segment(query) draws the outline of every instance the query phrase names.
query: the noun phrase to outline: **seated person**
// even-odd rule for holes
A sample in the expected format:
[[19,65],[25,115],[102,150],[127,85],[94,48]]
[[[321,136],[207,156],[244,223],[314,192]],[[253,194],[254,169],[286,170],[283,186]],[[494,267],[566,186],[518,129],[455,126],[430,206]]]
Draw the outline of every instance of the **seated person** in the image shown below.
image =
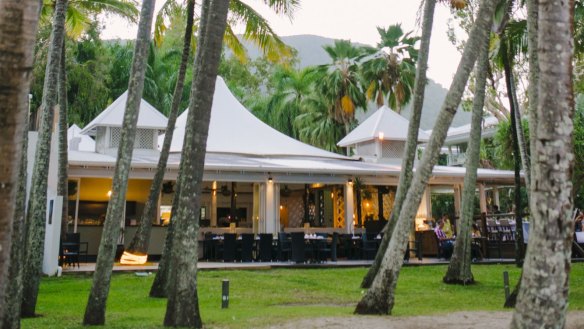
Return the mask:
[[581,232],[583,227],[584,215],[583,211],[582,213],[579,209],[578,214],[575,219],[575,231],[577,232]]
[[443,222],[444,226],[442,230],[445,234],[448,239],[453,239],[454,237],[454,230],[452,225],[447,215],[445,214],[444,214],[441,219]]
[[445,226],[444,221],[442,218],[438,220],[437,225],[434,231],[438,240],[439,240],[439,246],[442,250],[442,255],[445,259],[449,259],[451,257],[453,250],[453,239],[449,238],[448,238],[443,229],[444,229]]
[[477,224],[472,224],[472,231],[471,229],[472,236],[473,238],[477,237],[481,237],[481,232]]

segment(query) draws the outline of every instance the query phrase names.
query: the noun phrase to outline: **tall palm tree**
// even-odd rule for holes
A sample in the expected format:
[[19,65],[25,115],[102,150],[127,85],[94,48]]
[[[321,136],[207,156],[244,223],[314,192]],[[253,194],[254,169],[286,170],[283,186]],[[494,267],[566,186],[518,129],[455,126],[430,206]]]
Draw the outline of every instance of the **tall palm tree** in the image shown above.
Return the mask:
[[[412,115],[410,119],[408,130],[408,136],[405,147],[399,181],[394,204],[389,220],[384,229],[384,234],[374,261],[363,279],[361,285],[362,288],[369,288],[379,270],[384,255],[393,233],[405,197],[411,183],[413,172],[414,161],[417,149],[417,140],[421,117],[424,98],[424,93],[427,80],[426,75],[433,19],[436,1],[432,0],[425,0],[423,8],[422,31],[421,42],[416,71],[416,78],[414,88],[414,99],[412,109]],[[460,9],[465,5],[465,1],[450,1],[451,8]],[[439,0],[445,2],[450,0]]]
[[[149,198],[138,229],[129,247],[128,252],[139,254],[146,254],[148,250],[148,242],[150,238],[151,226],[166,165],[174,128],[175,118],[169,118],[167,133],[165,137],[165,144],[168,143],[167,147],[162,149],[155,177],[151,186]],[[278,48],[282,43],[268,27],[266,32],[267,22],[244,3],[234,9],[230,5],[230,10],[236,13],[243,8],[248,14],[243,19],[249,32],[248,39],[261,38],[270,39],[259,44],[261,50],[272,51],[277,48],[281,53],[285,55],[287,47]],[[161,42],[163,36],[160,32],[164,27],[164,16],[170,15],[169,9],[180,7],[175,0],[167,0],[157,17],[157,23],[155,29],[155,42]],[[168,270],[158,271],[150,295],[160,297],[165,296],[166,292],[160,290],[166,287],[168,280]],[[290,16],[297,4],[297,0],[277,0],[269,2],[270,7],[278,13],[283,13]],[[171,109],[171,115],[178,114],[184,83],[185,70],[181,78],[180,68]],[[188,58],[188,49],[192,40],[185,40],[192,35],[194,21],[187,17],[187,29],[189,34],[185,36],[181,64],[185,69]],[[171,250],[173,238],[171,235],[165,240],[165,250]],[[164,253],[160,263],[165,267],[168,262]],[[187,8],[195,3],[188,1]],[[168,234],[172,234],[173,230],[169,230]],[[249,14],[251,10],[255,15]],[[256,30],[252,32],[254,25]],[[178,88],[180,83],[180,91]]]
[[202,14],[201,27],[199,31],[199,43],[196,52],[189,108],[183,150],[181,156],[181,171],[179,179],[180,193],[175,225],[174,245],[171,256],[171,276],[168,301],[164,323],[167,326],[179,326],[201,328],[202,324],[198,306],[197,285],[198,231],[199,225],[198,220],[193,220],[199,212],[201,200],[200,198],[203,180],[204,163],[210,118],[216,79],[221,54],[222,42],[226,26],[229,0],[204,0]]
[[98,253],[95,272],[93,278],[93,282],[85,312],[83,323],[87,325],[103,325],[105,321],[105,310],[110,284],[112,270],[117,242],[120,232],[120,220],[123,216],[129,171],[132,157],[141,97],[143,90],[148,48],[150,41],[150,33],[153,19],[155,0],[143,0],[142,5],[132,67],[128,89],[128,98],[124,115],[122,134],[118,150],[118,154],[113,178],[112,193],[108,206]]
[[488,38],[492,17],[498,0],[482,0],[481,5],[477,14],[476,22],[471,31],[455,76],[438,117],[428,145],[417,168],[403,204],[393,233],[379,270],[372,284],[356,307],[355,312],[361,314],[390,314],[394,304],[394,294],[398,279],[412,221],[414,218],[433,168],[436,163],[448,129],[460,103],[465,86],[478,54],[478,46]]
[[[138,13],[134,1],[122,0],[70,0],[67,8],[65,29],[68,37],[75,40],[79,38],[89,28],[94,16],[101,13],[112,13],[128,19],[134,21]],[[68,196],[68,140],[67,136],[68,124],[67,87],[66,58],[66,37],[63,41],[58,80],[59,108],[58,117],[59,121],[58,140],[58,166],[57,195]],[[43,0],[43,7],[41,11],[41,20],[45,22],[49,22],[54,8],[54,0]],[[67,232],[68,216],[68,202],[63,202],[62,206],[61,237],[64,238]]]
[[474,277],[471,270],[471,226],[473,222],[477,173],[480,157],[481,131],[481,123],[483,114],[483,110],[489,61],[489,40],[485,39],[483,45],[479,45],[480,48],[476,66],[476,85],[473,103],[470,138],[465,165],[465,174],[462,197],[462,203],[461,218],[458,225],[456,243],[454,247],[454,251],[446,274],[442,280],[446,283],[452,283],[465,285],[474,283]]
[[23,274],[23,288],[22,317],[31,317],[35,315],[36,304],[38,295],[44,250],[45,224],[47,201],[47,186],[51,140],[54,111],[58,101],[57,88],[58,71],[60,66],[60,59],[65,32],[65,16],[68,0],[57,0],[55,8],[44,83],[41,109],[42,117],[39,132],[32,178],[27,218],[27,232],[25,250],[25,259],[26,263]]
[[413,92],[416,70],[415,65],[418,57],[418,53],[414,46],[419,38],[410,36],[412,32],[404,33],[400,24],[390,26],[386,29],[379,27],[377,29],[381,39],[377,46],[377,52],[371,56],[367,56],[362,65],[363,78],[366,86],[366,95],[369,100],[375,99],[379,108],[385,104],[385,98],[387,97],[389,106],[399,113],[401,112],[402,105],[406,104],[410,99]]
[[332,118],[345,127],[345,134],[348,134],[355,119],[355,112],[357,108],[366,109],[366,98],[360,85],[359,66],[356,60],[359,56],[373,53],[373,48],[354,47],[349,40],[336,40],[333,45],[324,46],[325,50],[332,60],[331,64],[320,66],[320,70],[325,74],[320,85],[320,91],[327,100],[330,105],[329,112]]
[[[10,266],[10,274],[16,268],[18,272],[22,268],[21,259],[16,259],[11,256],[11,244],[21,239],[22,233],[19,229],[24,219],[20,216],[14,220],[16,236],[12,234],[13,218],[15,211],[19,172],[21,168],[21,160],[26,152],[23,146],[23,137],[27,132],[25,125],[28,109],[28,95],[33,55],[38,19],[39,3],[35,0],[8,0],[0,2],[0,60],[0,91],[0,115],[1,119],[0,140],[0,155],[2,159],[0,163],[0,181],[3,187],[0,191],[0,205],[3,209],[0,215],[0,297],[0,326],[4,328],[14,328],[18,322],[12,312],[19,302],[9,290],[5,295],[5,289],[9,281],[12,287],[18,286],[18,282],[9,280],[8,272],[10,261],[17,261]],[[22,250],[22,243],[18,243],[13,249],[17,251]],[[10,294],[12,301],[8,300]]]
[[345,135],[345,126],[334,120],[329,111],[330,107],[325,98],[314,95],[309,99],[305,100],[302,113],[295,117],[294,124],[298,130],[299,138],[301,141],[329,151],[338,153],[342,153],[342,149],[335,144]]
[[[179,69],[168,120],[166,132],[158,163],[156,172],[151,185],[149,197],[145,206],[138,229],[128,248],[127,252],[133,254],[147,254],[151,228],[152,219],[155,215],[157,202],[165,172],[176,121],[180,108],[183,93],[188,61],[190,55],[194,14],[195,0],[190,0],[187,2],[186,23],[186,27],[184,36],[183,47]],[[166,265],[163,261],[161,265]]]
[[539,1],[538,22],[538,49],[539,73],[537,119],[532,137],[536,139],[533,157],[535,157],[530,197],[531,210],[530,237],[524,264],[521,284],[511,328],[543,327],[554,328],[564,328],[568,303],[571,244],[573,228],[572,215],[573,205],[571,176],[573,171],[573,117],[574,109],[572,83],[573,66],[573,2],[559,5],[554,1]]

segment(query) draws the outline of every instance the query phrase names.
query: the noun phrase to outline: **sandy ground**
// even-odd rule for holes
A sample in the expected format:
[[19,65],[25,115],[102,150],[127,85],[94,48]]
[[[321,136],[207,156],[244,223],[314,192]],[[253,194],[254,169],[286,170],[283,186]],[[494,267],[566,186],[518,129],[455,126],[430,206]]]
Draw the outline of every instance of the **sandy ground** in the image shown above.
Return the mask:
[[[355,316],[349,317],[334,317],[305,319],[281,324],[271,327],[273,329],[289,329],[296,328],[307,329],[326,328],[369,329],[434,329],[456,328],[465,329],[483,329],[508,328],[512,316],[512,312],[490,312],[482,311],[480,312],[458,312],[449,314],[428,316],[400,317]],[[584,328],[584,312],[579,311],[577,312],[569,312],[566,329],[579,329]]]

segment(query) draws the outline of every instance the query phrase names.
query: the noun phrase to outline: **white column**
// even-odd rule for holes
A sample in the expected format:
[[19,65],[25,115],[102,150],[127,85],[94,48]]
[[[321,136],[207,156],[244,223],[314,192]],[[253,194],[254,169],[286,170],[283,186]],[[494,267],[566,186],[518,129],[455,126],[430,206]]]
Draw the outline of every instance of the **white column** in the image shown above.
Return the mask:
[[210,226],[213,227],[217,227],[217,182],[213,180],[212,187],[211,199],[210,220]]
[[58,266],[59,246],[61,229],[62,209],[63,196],[54,196],[48,195],[47,206],[47,211],[45,223],[45,235],[43,259],[42,269],[43,273],[51,276],[56,275]]
[[280,185],[271,181],[267,181],[266,183],[262,183],[260,190],[260,208],[259,231],[261,233],[276,233],[280,231],[279,204],[279,195]]
[[495,205],[500,208],[498,209],[501,210],[500,207],[499,192],[498,187],[493,187],[493,193],[494,205]]
[[354,232],[354,220],[355,216],[354,207],[354,196],[353,181],[344,184],[344,195],[345,225],[346,233],[350,233]]
[[486,198],[485,185],[481,183],[479,185],[478,183],[479,189],[479,195],[480,209],[481,213],[486,213],[487,211],[487,205]]
[[430,196],[431,194],[431,190],[429,186],[427,186],[425,190],[417,211],[415,221],[415,226],[417,227],[423,224],[424,220],[431,218],[431,200]]
[[252,221],[252,225],[253,233],[255,234],[259,233],[259,229],[260,207],[260,184],[256,183],[254,183],[253,188],[253,200]]
[[81,178],[77,178],[77,182],[76,199],[75,217],[74,222],[74,228],[73,232],[77,234],[78,220],[79,206],[80,198]]

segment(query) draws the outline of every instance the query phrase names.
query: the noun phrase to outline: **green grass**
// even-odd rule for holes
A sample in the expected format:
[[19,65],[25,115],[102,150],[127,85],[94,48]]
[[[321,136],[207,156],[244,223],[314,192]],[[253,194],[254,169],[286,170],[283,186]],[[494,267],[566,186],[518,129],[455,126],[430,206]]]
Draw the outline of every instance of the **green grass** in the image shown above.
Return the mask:
[[[358,286],[366,270],[362,268],[345,269],[306,269],[206,271],[199,272],[199,295],[202,318],[206,328],[256,328],[279,322],[300,318],[327,316],[350,316],[363,291]],[[396,305],[393,311],[394,315],[415,315],[451,312],[455,311],[502,310],[503,296],[502,271],[509,271],[512,286],[517,281],[520,271],[512,265],[481,265],[473,267],[473,273],[478,283],[470,286],[445,285],[441,281],[447,266],[404,267],[401,273],[396,296]],[[132,274],[115,274],[112,281],[106,318],[107,328],[161,328],[167,300],[147,298],[153,277],[138,277]],[[82,328],[81,322],[91,283],[91,276],[69,275],[61,278],[47,278],[42,280],[37,310],[41,317],[23,320],[23,328]],[[584,263],[573,264],[571,275],[570,310],[584,310]],[[223,279],[230,279],[230,304],[227,310],[221,310],[221,283]]]

